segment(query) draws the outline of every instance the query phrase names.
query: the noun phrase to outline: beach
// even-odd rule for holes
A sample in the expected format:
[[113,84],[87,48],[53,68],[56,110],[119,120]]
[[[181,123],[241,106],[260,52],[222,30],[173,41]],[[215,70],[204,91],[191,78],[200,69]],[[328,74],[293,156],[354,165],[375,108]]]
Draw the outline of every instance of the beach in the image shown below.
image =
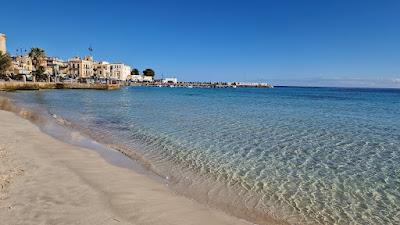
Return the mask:
[[110,164],[95,151],[65,143],[47,135],[32,123],[10,112],[0,110],[0,216],[2,224],[167,224],[251,224],[243,220],[233,217],[222,212],[173,193],[162,184],[144,175],[129,169]]

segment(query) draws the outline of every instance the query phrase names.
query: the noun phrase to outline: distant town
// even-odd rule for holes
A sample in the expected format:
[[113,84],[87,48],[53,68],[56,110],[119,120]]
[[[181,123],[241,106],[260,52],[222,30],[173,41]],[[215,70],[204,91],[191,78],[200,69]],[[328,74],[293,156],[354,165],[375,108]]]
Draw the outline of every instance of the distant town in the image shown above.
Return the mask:
[[[260,87],[269,88],[273,86],[265,83],[221,82],[178,82],[177,78],[172,76],[159,79],[155,79],[156,72],[150,68],[143,70],[141,74],[139,70],[121,62],[113,63],[102,61],[96,61],[91,55],[83,57],[76,56],[65,61],[55,57],[47,56],[45,50],[40,48],[32,48],[28,51],[19,49],[16,55],[12,56],[7,53],[6,40],[6,35],[0,33],[0,81],[6,82],[41,83],[68,83],[69,86],[65,85],[26,85],[17,85],[3,84],[3,86],[12,87],[24,87],[21,89],[37,89],[47,87],[53,88],[58,87],[90,88],[92,87],[100,89],[114,89],[116,85],[144,86],[193,87],[223,88],[230,87]],[[92,47],[88,47],[89,52],[93,51]],[[98,85],[105,84],[102,86]]]

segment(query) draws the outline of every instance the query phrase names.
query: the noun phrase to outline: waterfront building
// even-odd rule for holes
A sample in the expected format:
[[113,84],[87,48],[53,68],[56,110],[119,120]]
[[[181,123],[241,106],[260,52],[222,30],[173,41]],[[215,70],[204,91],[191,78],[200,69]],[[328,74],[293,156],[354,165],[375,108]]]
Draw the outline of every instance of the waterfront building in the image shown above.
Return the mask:
[[154,81],[154,77],[152,76],[147,76],[143,75],[143,80],[141,81],[146,82],[153,82]]
[[127,80],[127,79],[131,72],[131,67],[122,63],[112,63],[111,65],[110,63],[110,68],[111,76],[110,76],[112,79],[124,81]]
[[7,52],[6,43],[6,35],[1,33],[0,34],[0,50],[2,53],[6,53]]
[[129,80],[136,82],[143,82],[143,77],[145,76],[141,75],[130,75]]
[[93,64],[94,70],[94,76],[101,79],[110,78],[111,76],[111,65],[107,62],[102,61],[100,62],[96,62]]
[[94,75],[93,64],[94,64],[93,59],[91,56],[86,56],[86,57],[82,59],[79,57],[75,57],[71,59],[68,60],[68,75],[81,78],[89,78],[93,76]]
[[47,56],[46,61],[45,73],[49,75],[58,76],[65,76],[68,72],[68,63],[60,59],[53,57],[48,57]]
[[21,74],[23,75],[27,75],[32,74],[33,68],[33,64],[31,58],[27,55],[22,55],[14,57],[13,58],[13,72],[11,72],[15,75],[19,75]]

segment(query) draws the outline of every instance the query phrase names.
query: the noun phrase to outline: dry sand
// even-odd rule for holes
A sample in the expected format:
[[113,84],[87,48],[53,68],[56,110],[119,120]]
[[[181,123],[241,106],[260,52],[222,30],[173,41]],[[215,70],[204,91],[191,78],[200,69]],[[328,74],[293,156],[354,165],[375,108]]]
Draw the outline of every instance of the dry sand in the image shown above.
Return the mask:
[[222,212],[175,194],[167,189],[164,185],[134,171],[107,163],[97,152],[91,150],[70,145],[55,139],[43,133],[32,123],[10,112],[0,111],[0,224],[5,225],[28,224],[141,224],[182,224],[186,225],[195,224],[205,225],[210,224],[250,224],[244,221],[228,215]]

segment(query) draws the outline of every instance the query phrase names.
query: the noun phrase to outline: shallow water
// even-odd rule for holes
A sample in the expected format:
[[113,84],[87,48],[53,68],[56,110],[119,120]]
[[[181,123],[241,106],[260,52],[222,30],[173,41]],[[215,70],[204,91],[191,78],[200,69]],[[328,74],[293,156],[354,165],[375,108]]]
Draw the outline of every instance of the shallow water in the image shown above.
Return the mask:
[[252,218],[260,223],[264,214],[293,223],[324,224],[400,224],[400,90],[378,89],[301,88],[247,89],[199,89],[130,87],[115,91],[61,90],[7,93],[16,103],[31,107],[41,107],[71,123],[72,127],[89,134],[98,140],[130,152],[150,170],[170,181],[171,186],[181,193]]

